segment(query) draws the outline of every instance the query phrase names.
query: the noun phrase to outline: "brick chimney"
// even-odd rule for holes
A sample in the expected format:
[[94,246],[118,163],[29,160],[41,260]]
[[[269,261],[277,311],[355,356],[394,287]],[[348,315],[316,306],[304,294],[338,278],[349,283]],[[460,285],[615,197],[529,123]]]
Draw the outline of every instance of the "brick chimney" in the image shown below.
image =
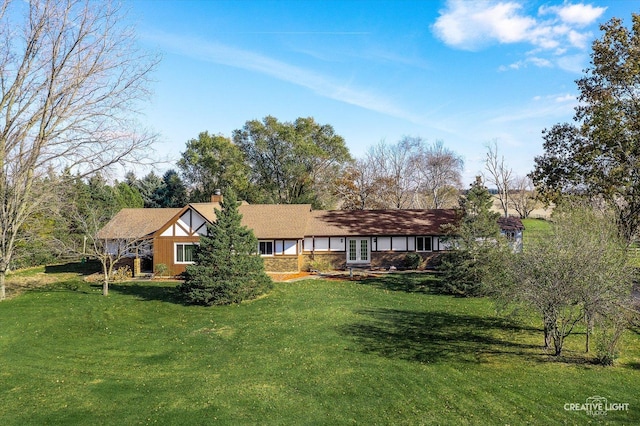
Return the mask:
[[216,189],[215,188],[214,193],[211,197],[211,202],[214,203],[221,203],[223,199],[223,197],[220,189]]

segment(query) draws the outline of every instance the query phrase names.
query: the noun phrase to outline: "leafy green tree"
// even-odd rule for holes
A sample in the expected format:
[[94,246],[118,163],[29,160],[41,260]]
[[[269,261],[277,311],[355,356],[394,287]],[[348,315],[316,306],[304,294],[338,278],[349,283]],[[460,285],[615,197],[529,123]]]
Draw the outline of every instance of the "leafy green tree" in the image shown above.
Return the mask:
[[234,192],[229,190],[221,204],[221,210],[216,210],[216,221],[208,227],[208,236],[201,236],[200,244],[195,253],[195,264],[187,266],[184,283],[178,287],[189,303],[207,305],[220,305],[236,303],[259,296],[272,288],[272,280],[265,274],[263,261],[258,252],[258,242],[252,231],[241,224],[241,215],[238,210],[238,203]]
[[248,198],[249,183],[248,179],[249,171],[242,152],[230,139],[221,135],[211,135],[207,132],[201,132],[196,139],[192,139],[187,142],[186,148],[177,164],[186,181],[191,187],[191,201],[204,202],[208,201],[216,189],[220,189],[225,195],[230,189],[243,198]]
[[485,293],[484,283],[492,272],[492,268],[496,263],[495,258],[499,257],[500,253],[507,249],[507,245],[503,243],[497,221],[500,214],[490,211],[493,201],[490,193],[479,176],[464,197],[459,200],[461,217],[458,224],[447,229],[450,234],[449,243],[453,246],[453,250],[442,255],[438,268],[442,273],[442,280],[443,290],[447,293],[463,296],[476,296]]
[[255,201],[286,204],[311,203],[316,207],[322,207],[324,194],[333,193],[323,187],[323,183],[328,181],[327,177],[335,168],[336,174],[339,166],[351,159],[343,138],[335,134],[334,129],[329,125],[322,125],[315,122],[313,118],[299,118],[294,122],[280,122],[272,116],[267,116],[262,121],[256,120],[247,121],[242,129],[233,131],[233,141],[242,150],[250,170],[250,182],[256,188]]
[[565,206],[555,212],[550,232],[538,238],[529,238],[523,252],[512,254],[510,262],[503,262],[504,273],[495,283],[494,294],[520,309],[524,307],[538,313],[543,323],[545,347],[553,346],[555,356],[561,355],[566,337],[572,333],[577,325],[584,322],[587,331],[585,346],[588,353],[592,332],[596,330],[599,361],[605,364],[611,364],[616,355],[620,335],[625,326],[624,319],[631,302],[630,296],[634,273],[627,260],[625,242],[620,236],[611,214],[580,205]]
[[565,193],[579,193],[604,199],[616,213],[620,231],[628,242],[637,234],[640,224],[640,15],[633,14],[632,19],[632,29],[625,27],[620,19],[614,18],[600,27],[604,33],[601,38],[593,42],[590,66],[583,77],[577,80],[580,104],[575,110],[574,120],[577,124],[561,123],[544,132],[544,154],[535,159],[535,169],[531,175],[542,196],[554,202]]

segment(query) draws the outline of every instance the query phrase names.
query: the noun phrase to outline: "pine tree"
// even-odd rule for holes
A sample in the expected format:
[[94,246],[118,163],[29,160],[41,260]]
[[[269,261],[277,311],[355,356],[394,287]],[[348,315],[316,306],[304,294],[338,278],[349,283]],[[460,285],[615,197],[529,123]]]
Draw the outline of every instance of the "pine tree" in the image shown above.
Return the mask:
[[452,230],[452,242],[456,249],[443,255],[438,269],[442,272],[442,282],[443,290],[447,293],[463,296],[474,296],[484,293],[483,282],[491,270],[494,255],[498,254],[501,248],[499,235],[500,231],[497,220],[501,214],[490,210],[493,203],[493,198],[478,176],[465,197],[461,198],[459,203],[462,215],[458,226]]
[[272,280],[265,274],[263,261],[257,252],[258,242],[252,231],[241,224],[241,215],[238,210],[238,204],[235,194],[229,190],[221,204],[221,210],[216,209],[217,221],[208,227],[208,236],[201,236],[199,245],[194,255],[195,264],[187,267],[185,282],[178,287],[189,303],[207,305],[220,305],[236,303],[259,296],[272,288]]

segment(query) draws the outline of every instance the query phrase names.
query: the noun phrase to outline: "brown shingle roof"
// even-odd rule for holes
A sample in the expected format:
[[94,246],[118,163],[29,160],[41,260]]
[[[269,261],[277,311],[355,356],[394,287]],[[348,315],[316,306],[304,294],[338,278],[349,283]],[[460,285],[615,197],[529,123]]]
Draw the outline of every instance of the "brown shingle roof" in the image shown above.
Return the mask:
[[159,229],[164,225],[183,209],[180,208],[123,208],[98,232],[97,237],[101,239],[140,239],[149,236]]
[[497,221],[499,225],[501,230],[505,231],[524,230],[524,226],[519,218],[515,217],[500,217]]
[[239,211],[243,216],[242,223],[252,230],[257,238],[262,239],[274,239],[278,238],[287,239],[300,239],[304,237],[307,223],[311,215],[311,204],[275,205],[257,204],[253,205],[249,204],[239,206]]
[[[455,223],[457,216],[454,209],[424,210],[394,210],[312,211],[310,204],[291,205],[241,204],[239,210],[243,217],[242,223],[253,231],[258,239],[299,239],[305,236],[339,236],[412,235],[443,235],[442,225]],[[184,209],[176,208],[159,208],[157,209],[122,209],[99,233],[99,238],[141,238],[149,236],[160,229]],[[214,208],[220,208],[218,203],[194,203],[189,205],[211,223],[216,220]]]
[[404,210],[395,209],[391,210],[313,211],[305,233],[308,236],[351,236],[361,235],[365,236],[384,235],[443,235],[442,225],[455,223],[457,219],[456,210],[450,209],[418,210]]

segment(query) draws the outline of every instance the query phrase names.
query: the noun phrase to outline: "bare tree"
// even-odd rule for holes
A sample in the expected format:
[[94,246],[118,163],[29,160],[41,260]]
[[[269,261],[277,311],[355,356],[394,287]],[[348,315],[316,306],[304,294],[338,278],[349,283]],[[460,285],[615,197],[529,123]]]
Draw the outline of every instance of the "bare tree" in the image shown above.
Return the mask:
[[367,155],[369,164],[373,169],[376,175],[376,180],[380,186],[379,195],[380,200],[386,207],[399,209],[412,207],[413,197],[417,189],[416,168],[416,160],[423,142],[421,138],[406,136],[394,145],[388,145],[383,141],[370,149]]
[[461,177],[464,165],[462,158],[452,151],[444,147],[443,141],[437,141],[433,144],[422,149],[416,161],[420,190],[425,192],[427,200],[426,208],[438,209],[443,208],[457,202],[458,191],[462,184],[462,179]]
[[144,236],[137,236],[134,229],[129,229],[129,233],[125,236],[117,238],[109,238],[105,236],[104,231],[97,229],[101,222],[96,215],[90,215],[85,223],[86,227],[87,249],[90,255],[94,256],[100,261],[102,268],[103,295],[107,297],[109,289],[109,283],[112,279],[114,275],[114,268],[122,259],[132,256],[138,257],[138,251],[145,246],[146,241]]
[[73,218],[76,224],[76,230],[82,238],[56,241],[67,254],[72,255],[94,257],[101,263],[103,295],[107,296],[109,292],[109,283],[113,280],[115,267],[124,259],[128,257],[138,257],[140,251],[144,251],[148,237],[140,233],[140,224],[126,220],[126,211],[122,210],[109,221],[114,212],[114,208],[103,209],[95,206],[85,205],[83,209],[79,209],[78,206],[71,206],[66,213]]
[[536,208],[537,202],[536,191],[531,178],[527,176],[517,176],[513,179],[513,183],[509,198],[509,204],[519,215],[523,219],[528,218],[531,212]]
[[372,166],[368,156],[363,159],[357,159],[344,168],[339,177],[334,184],[334,193],[341,201],[340,208],[346,210],[360,210],[381,208],[385,207],[380,198],[380,191],[381,183]]
[[146,149],[155,138],[145,131],[135,131],[140,102],[148,97],[148,77],[158,60],[138,50],[132,29],[124,27],[124,15],[121,9],[110,2],[93,2],[86,0],[44,0],[25,3],[9,0],[0,0],[0,289],[0,301],[5,297],[5,277],[15,249],[16,235],[26,219],[45,206],[54,193],[42,178],[49,168],[59,169],[64,167],[84,175],[127,160],[144,158]]
[[505,164],[504,156],[499,156],[498,151],[497,141],[494,140],[493,142],[486,145],[487,150],[485,161],[485,170],[489,173],[485,177],[485,181],[496,187],[498,199],[499,199],[502,211],[505,217],[508,217],[509,197],[509,191],[513,180],[512,169]]

